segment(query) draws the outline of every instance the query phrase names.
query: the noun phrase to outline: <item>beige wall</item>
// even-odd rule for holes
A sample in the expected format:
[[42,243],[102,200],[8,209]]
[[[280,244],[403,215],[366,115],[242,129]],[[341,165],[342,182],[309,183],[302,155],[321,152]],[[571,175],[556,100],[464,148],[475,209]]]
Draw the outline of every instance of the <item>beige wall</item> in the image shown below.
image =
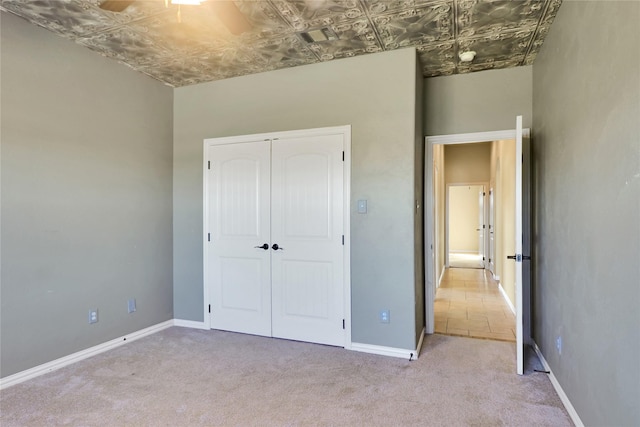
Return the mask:
[[506,259],[507,255],[515,254],[515,140],[504,140],[491,143],[491,171],[490,185],[493,189],[494,195],[495,228],[494,232],[495,256],[494,260],[495,268],[494,274],[500,278],[500,283],[511,301],[515,306],[515,263]]
[[479,240],[477,231],[480,211],[479,206],[479,196],[478,192],[482,190],[482,186],[475,185],[471,186],[460,186],[452,185],[448,187],[449,217],[449,252],[461,252],[477,254],[479,250]]
[[491,143],[487,142],[484,143],[461,144],[445,145],[445,180],[447,184],[474,183],[488,183],[490,179]]
[[446,219],[445,215],[446,211],[446,187],[444,175],[445,174],[444,145],[433,145],[433,189],[434,193],[433,198],[435,203],[434,210],[434,227],[435,231],[434,242],[434,262],[436,285],[439,285],[439,281],[445,267],[446,256],[445,255],[445,241],[446,237],[445,232]]

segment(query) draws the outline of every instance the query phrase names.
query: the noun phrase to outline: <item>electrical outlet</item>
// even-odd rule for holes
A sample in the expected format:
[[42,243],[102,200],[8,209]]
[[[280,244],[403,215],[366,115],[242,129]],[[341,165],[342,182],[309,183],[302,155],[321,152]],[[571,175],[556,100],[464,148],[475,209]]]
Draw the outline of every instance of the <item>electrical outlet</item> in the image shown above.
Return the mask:
[[381,310],[379,314],[379,318],[381,323],[390,323],[390,312],[387,308],[386,310]]
[[135,298],[128,300],[128,313],[132,313],[136,311],[136,302]]
[[559,355],[563,354],[562,353],[562,337],[560,336],[559,335],[556,339],[556,348]]
[[90,309],[89,314],[89,324],[93,324],[98,322],[98,309]]

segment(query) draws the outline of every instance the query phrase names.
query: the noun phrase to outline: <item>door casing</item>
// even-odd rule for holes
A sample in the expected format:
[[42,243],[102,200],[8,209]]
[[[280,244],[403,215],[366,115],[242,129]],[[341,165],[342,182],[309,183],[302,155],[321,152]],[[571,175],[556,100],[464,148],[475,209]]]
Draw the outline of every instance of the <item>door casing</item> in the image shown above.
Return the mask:
[[[433,334],[435,325],[434,313],[435,293],[438,279],[435,275],[434,259],[435,255],[435,214],[433,172],[433,146],[441,144],[462,144],[497,141],[502,140],[516,140],[516,128],[506,130],[448,135],[429,136],[425,137],[425,174],[424,178],[425,186],[424,198],[425,202],[425,264],[426,268],[425,281],[425,305],[426,333]],[[530,129],[526,128],[522,130],[523,137],[530,138]]]

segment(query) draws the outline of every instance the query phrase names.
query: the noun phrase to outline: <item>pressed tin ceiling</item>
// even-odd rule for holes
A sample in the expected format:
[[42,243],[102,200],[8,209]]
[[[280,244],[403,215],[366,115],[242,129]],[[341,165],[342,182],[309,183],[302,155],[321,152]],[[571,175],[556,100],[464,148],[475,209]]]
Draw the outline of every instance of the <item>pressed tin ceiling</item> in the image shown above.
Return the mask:
[[[14,14],[165,83],[176,87],[307,64],[413,46],[418,50],[424,77],[462,73],[532,64],[548,32],[562,0],[520,0],[514,1],[456,0],[234,0],[235,4],[253,28],[239,35],[232,35],[208,3],[216,0],[205,1],[199,6],[180,6],[180,21],[176,5],[165,6],[165,0],[138,0],[119,13],[99,9],[102,0],[0,0],[0,9]],[[310,43],[302,33],[327,27],[338,39]],[[476,51],[477,55],[471,63],[460,62],[458,54],[468,50]]]

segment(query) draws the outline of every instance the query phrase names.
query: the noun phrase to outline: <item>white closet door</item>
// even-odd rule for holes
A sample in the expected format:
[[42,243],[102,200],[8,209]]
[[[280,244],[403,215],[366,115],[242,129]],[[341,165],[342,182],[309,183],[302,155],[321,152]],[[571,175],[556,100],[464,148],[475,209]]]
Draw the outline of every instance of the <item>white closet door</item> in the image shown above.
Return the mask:
[[[211,162],[208,178],[209,198],[208,202],[210,239],[208,250],[209,257],[208,280],[210,284],[211,328],[268,336],[271,336],[271,329],[270,224],[270,143],[266,141],[209,146],[208,158]],[[267,249],[259,248],[266,244]]]
[[277,140],[273,140],[272,151],[272,332],[274,337],[340,346],[344,345],[343,317],[344,309],[343,280],[343,135],[327,135]]

